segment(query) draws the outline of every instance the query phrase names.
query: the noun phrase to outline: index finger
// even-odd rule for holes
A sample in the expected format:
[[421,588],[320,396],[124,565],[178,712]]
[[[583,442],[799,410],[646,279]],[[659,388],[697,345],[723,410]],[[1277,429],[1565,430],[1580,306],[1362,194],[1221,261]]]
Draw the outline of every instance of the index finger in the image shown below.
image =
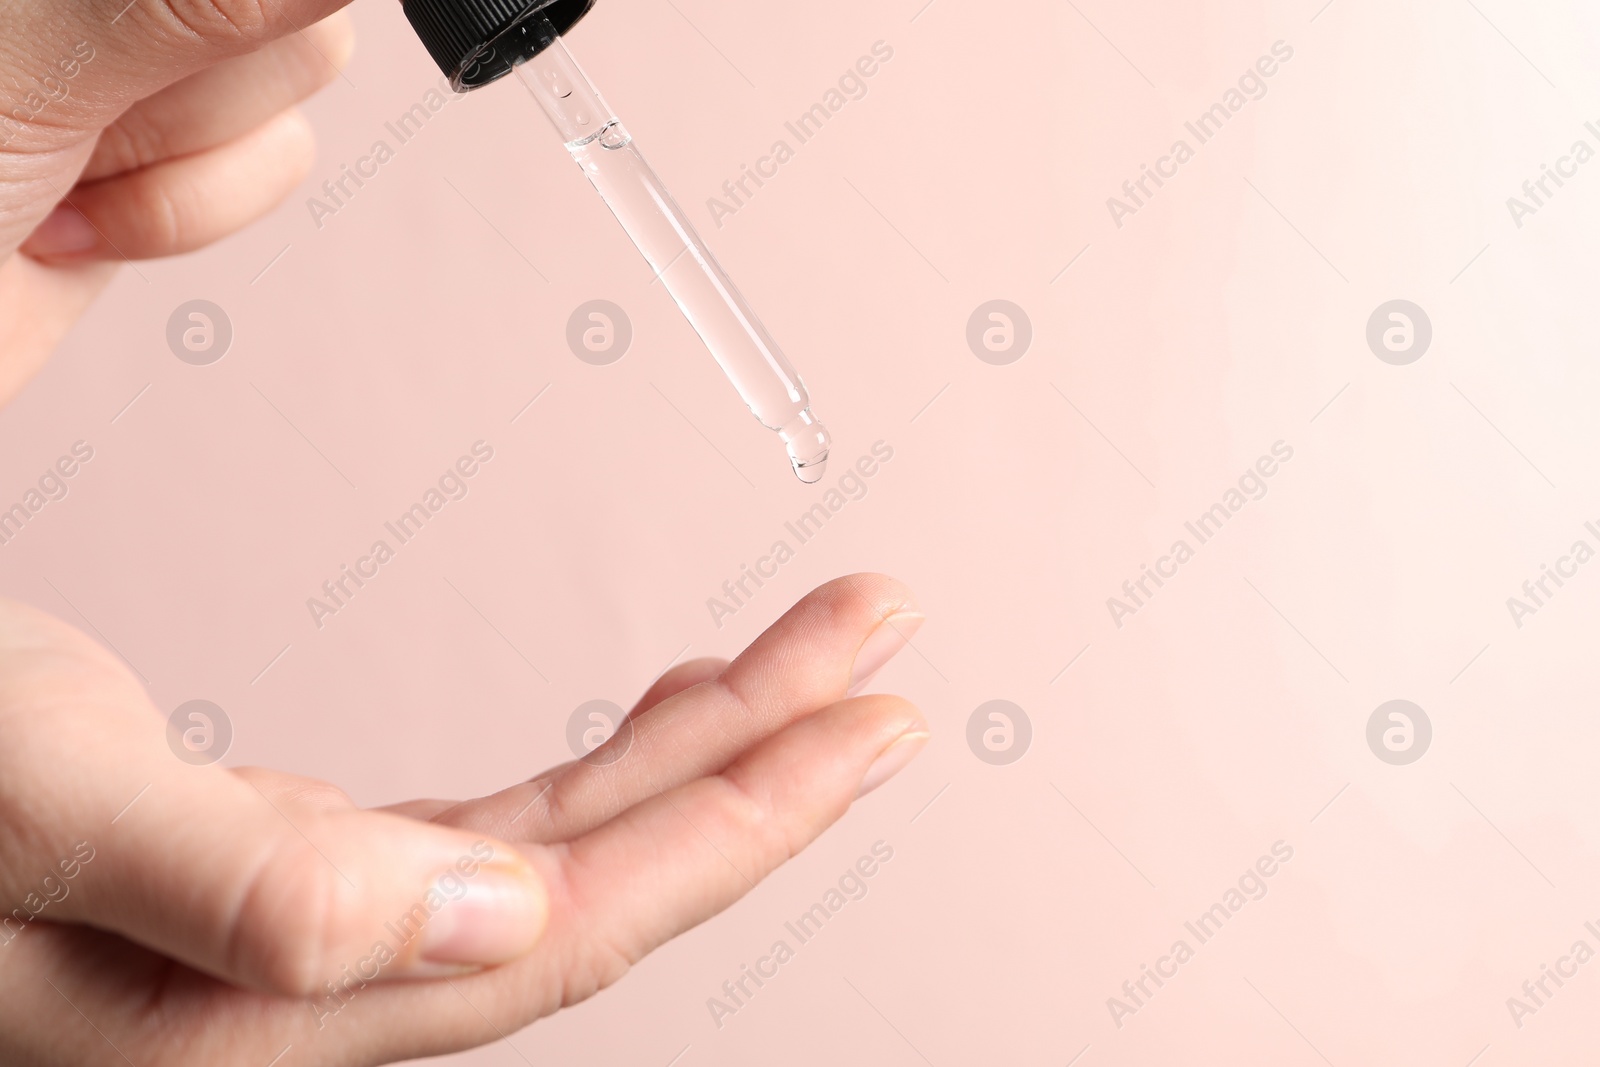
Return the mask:
[[640,715],[589,756],[490,797],[470,801],[438,816],[438,821],[519,841],[552,842],[582,834],[644,799],[727,767],[750,747],[842,698],[908,644],[922,618],[907,587],[883,574],[859,574],[836,579],[811,592],[773,624],[715,678],[675,695]]
[[47,148],[66,137],[106,126],[137,101],[223,59],[244,54],[287,35],[298,33],[344,6],[349,0],[87,0],[78,4],[52,0],[0,3],[0,20],[8,24],[6,57],[0,59],[0,68],[29,94],[0,118],[0,148]]

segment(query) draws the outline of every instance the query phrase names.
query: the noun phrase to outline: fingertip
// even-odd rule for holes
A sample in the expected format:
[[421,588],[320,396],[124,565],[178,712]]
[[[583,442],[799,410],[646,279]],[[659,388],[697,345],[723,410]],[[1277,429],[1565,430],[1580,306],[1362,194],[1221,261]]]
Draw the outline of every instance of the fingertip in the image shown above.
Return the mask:
[[675,666],[663,675],[663,679],[669,675],[681,677],[691,676],[714,677],[728,666],[729,662],[726,658],[707,656],[689,660]]
[[[811,764],[804,778],[808,788],[820,788],[820,783],[832,781],[834,801],[842,805],[875,789],[909,764],[933,732],[921,710],[908,699],[887,693],[845,698],[794,724],[750,755],[737,773],[748,776],[754,767],[763,767],[768,774],[774,766]],[[852,785],[858,786],[853,795],[848,791]]]
[[22,243],[21,251],[28,256],[43,261],[59,261],[83,258],[96,250],[101,244],[100,234],[82,211],[62,200]]
[[727,669],[729,660],[718,657],[701,657],[675,665],[662,674],[651,686],[649,692],[668,694],[680,692],[702,682],[714,679]]
[[347,9],[341,10],[306,28],[305,33],[313,46],[327,62],[327,80],[330,81],[346,68],[355,50],[356,37],[353,19]]
[[862,742],[869,747],[875,743],[880,751],[896,740],[908,734],[919,733],[931,735],[931,727],[918,706],[906,698],[891,694],[874,694],[847,698],[832,707],[836,709],[847,709],[851,718],[862,732]]
[[[187,251],[204,246],[251,223],[287,198],[309,176],[317,158],[314,126],[299,108],[291,106],[232,142],[188,159],[207,163],[188,168],[189,175],[171,185],[188,188],[182,226],[162,254]],[[185,159],[149,169],[181,168]]]
[[868,610],[881,619],[900,612],[919,610],[914,593],[906,584],[891,576],[875,572],[860,572],[837,578],[818,588],[811,596],[823,598],[848,607]]
[[744,650],[723,675],[722,682],[750,709],[768,721],[784,722],[846,697],[906,644],[921,614],[910,588],[892,577],[874,573],[858,573],[831,580],[805,596]]
[[269,120],[260,129],[261,136],[273,142],[273,147],[282,151],[295,176],[293,184],[298,185],[309,173],[315,161],[316,151],[316,140],[313,126],[299,108],[291,107]]
[[[253,221],[285,200],[310,174],[316,162],[317,146],[314,126],[298,107],[289,107],[219,151],[233,147],[234,162],[220,169],[226,171],[250,159],[260,162],[255,174],[260,201],[253,211],[222,232],[181,242],[185,250],[211,242]],[[228,179],[221,172],[206,183],[210,190],[217,190]],[[206,227],[206,220],[197,218],[190,230],[198,231]],[[220,210],[206,213],[220,215]]]
[[[838,578],[824,584],[805,597],[795,608],[803,627],[815,634],[832,634],[850,641],[857,653],[851,659],[853,669],[846,688],[857,684],[883,664],[893,653],[884,656],[871,671],[855,669],[854,664],[860,653],[890,620],[922,619],[922,613],[911,590],[903,583],[891,577],[875,573],[859,573]],[[902,633],[906,626],[898,626]]]
[[858,800],[877,789],[906,768],[920,753],[932,736],[932,729],[918,707],[910,701],[898,696],[885,694],[851,698],[836,705],[836,709],[848,709],[856,724],[858,750],[873,754],[860,778],[853,800]]
[[491,845],[481,839],[472,846],[475,850],[487,848],[493,853],[471,872],[458,867],[446,871],[429,890],[424,907],[439,906],[422,930],[413,955],[394,977],[423,978],[476,971],[515,961],[534,949],[542,939],[548,925],[550,909],[549,892],[543,877],[520,851],[503,843]]
[[902,610],[889,615],[867,635],[855,653],[847,694],[853,697],[869,684],[875,675],[907,646],[926,620],[922,612],[914,610]]
[[897,738],[877,756],[863,777],[857,791],[855,799],[859,800],[884,784],[911,763],[925,746],[932,734],[926,729],[911,729]]

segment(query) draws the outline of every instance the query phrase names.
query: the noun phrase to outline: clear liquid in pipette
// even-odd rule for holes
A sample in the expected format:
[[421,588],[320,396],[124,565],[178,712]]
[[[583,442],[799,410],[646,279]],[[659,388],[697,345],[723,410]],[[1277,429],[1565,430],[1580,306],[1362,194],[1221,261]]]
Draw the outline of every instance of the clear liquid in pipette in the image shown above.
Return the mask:
[[567,147],[758,420],[781,437],[796,475],[809,485],[822,479],[831,443],[830,434],[810,411],[811,400],[799,376],[645,159],[624,127],[610,111],[551,28],[552,43],[536,56],[517,67],[517,74],[562,134]]

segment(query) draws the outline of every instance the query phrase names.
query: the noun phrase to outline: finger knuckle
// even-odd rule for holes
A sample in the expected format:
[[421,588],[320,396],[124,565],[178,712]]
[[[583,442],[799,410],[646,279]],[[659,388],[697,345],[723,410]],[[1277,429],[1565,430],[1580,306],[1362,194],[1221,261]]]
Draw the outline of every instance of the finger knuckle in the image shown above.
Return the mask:
[[[547,787],[539,786],[539,792],[529,806],[529,810],[522,815],[524,819],[533,818],[530,824],[565,830],[581,824],[581,815],[573,808],[571,793],[573,779],[572,775],[563,775],[555,778]],[[541,779],[534,779],[530,785],[538,785]]]
[[303,37],[302,57],[315,72],[320,84],[334,78],[348,64],[355,47],[355,29],[347,11],[342,10],[306,28]]
[[310,996],[329,975],[329,950],[336,940],[335,934],[341,910],[337,904],[340,891],[336,874],[308,842],[284,840],[248,880],[231,925],[227,955],[235,972],[254,977],[265,987],[283,995]]
[[183,188],[171,182],[152,179],[134,182],[131,192],[131,210],[125,217],[134,229],[133,242],[138,254],[157,255],[180,250],[184,247],[192,209],[186,202],[188,194]]
[[232,42],[244,45],[260,44],[271,36],[272,23],[265,4],[256,0],[162,0],[161,7],[173,28],[194,38],[209,42]]
[[167,134],[160,125],[151,122],[142,114],[135,110],[127,113],[117,122],[102,131],[96,149],[95,168],[103,173],[114,174],[135,170],[172,155]]
[[733,770],[707,780],[717,792],[713,808],[719,825],[717,831],[724,840],[736,843],[759,872],[769,871],[790,859],[799,849],[785,819],[775,816],[770,796],[755,782]]
[[354,807],[354,802],[344,790],[331,783],[318,780],[306,780],[293,783],[285,792],[285,801],[300,810],[313,811],[335,810]]

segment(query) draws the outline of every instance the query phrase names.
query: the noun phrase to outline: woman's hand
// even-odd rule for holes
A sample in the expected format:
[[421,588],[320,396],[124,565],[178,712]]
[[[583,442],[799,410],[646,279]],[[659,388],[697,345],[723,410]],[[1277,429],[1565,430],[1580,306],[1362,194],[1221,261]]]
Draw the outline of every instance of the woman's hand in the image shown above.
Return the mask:
[[905,588],[883,576],[841,578],[808,595],[731,663],[701,660],[676,667],[649,689],[617,735],[590,756],[480,800],[413,802],[382,811],[359,810],[336,787],[275,772],[188,765],[169,748],[166,721],[118,660],[66,625],[18,604],[0,604],[0,1062],[18,1065],[140,1064],[267,1064],[291,1045],[298,1063],[370,1065],[483,1045],[605,988],[655,947],[728,907],[917,754],[929,731],[916,709],[894,696],[850,696],[909,639],[921,621]]
[[228,235],[271,209],[304,178],[313,160],[313,134],[293,105],[336,76],[351,52],[353,37],[345,16],[328,17],[344,0],[0,0],[0,284],[0,407],[31,377],[122,262],[188,252]]

